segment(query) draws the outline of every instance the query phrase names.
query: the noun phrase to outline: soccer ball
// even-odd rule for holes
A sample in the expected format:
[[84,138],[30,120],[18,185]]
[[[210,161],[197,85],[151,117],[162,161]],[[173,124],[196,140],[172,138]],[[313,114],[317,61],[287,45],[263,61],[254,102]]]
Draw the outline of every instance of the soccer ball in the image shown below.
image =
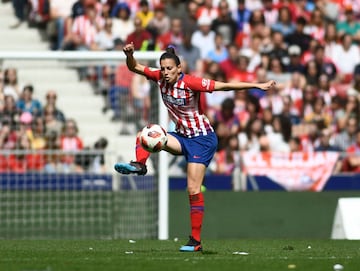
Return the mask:
[[168,140],[167,136],[167,132],[160,125],[156,124],[150,124],[148,125],[142,129],[140,136],[140,142],[143,148],[148,151],[153,153],[161,151],[164,145],[165,146]]

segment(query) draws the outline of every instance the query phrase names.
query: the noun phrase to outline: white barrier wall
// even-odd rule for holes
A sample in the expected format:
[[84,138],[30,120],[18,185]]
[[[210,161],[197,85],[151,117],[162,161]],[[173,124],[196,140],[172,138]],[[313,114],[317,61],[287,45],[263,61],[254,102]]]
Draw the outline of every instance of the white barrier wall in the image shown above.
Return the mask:
[[333,225],[331,238],[334,239],[360,240],[360,198],[339,198],[335,214]]

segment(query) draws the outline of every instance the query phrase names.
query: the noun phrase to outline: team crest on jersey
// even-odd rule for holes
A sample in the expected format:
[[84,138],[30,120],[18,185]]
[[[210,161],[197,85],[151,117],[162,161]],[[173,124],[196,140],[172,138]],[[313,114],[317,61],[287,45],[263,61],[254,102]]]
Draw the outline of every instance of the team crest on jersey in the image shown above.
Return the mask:
[[209,89],[210,83],[210,79],[202,79],[202,86],[207,89]]

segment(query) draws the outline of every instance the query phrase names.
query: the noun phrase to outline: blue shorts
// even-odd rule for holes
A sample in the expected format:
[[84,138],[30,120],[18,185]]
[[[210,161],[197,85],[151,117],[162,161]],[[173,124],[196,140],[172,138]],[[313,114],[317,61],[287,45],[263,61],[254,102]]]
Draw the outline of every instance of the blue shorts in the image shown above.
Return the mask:
[[207,167],[211,161],[217,149],[218,142],[216,134],[213,131],[206,135],[200,135],[195,137],[189,138],[185,137],[174,132],[168,132],[173,136],[180,142],[182,150],[182,154],[184,155],[187,162],[204,164]]

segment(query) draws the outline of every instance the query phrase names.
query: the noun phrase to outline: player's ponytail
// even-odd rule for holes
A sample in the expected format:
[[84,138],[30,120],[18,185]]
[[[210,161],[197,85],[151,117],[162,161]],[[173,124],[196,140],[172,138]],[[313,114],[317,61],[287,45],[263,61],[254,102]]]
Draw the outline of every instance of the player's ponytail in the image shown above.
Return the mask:
[[165,50],[165,52],[161,55],[160,60],[161,61],[165,59],[169,59],[169,58],[174,60],[177,66],[181,63],[179,58],[176,54],[174,46],[169,45]]

